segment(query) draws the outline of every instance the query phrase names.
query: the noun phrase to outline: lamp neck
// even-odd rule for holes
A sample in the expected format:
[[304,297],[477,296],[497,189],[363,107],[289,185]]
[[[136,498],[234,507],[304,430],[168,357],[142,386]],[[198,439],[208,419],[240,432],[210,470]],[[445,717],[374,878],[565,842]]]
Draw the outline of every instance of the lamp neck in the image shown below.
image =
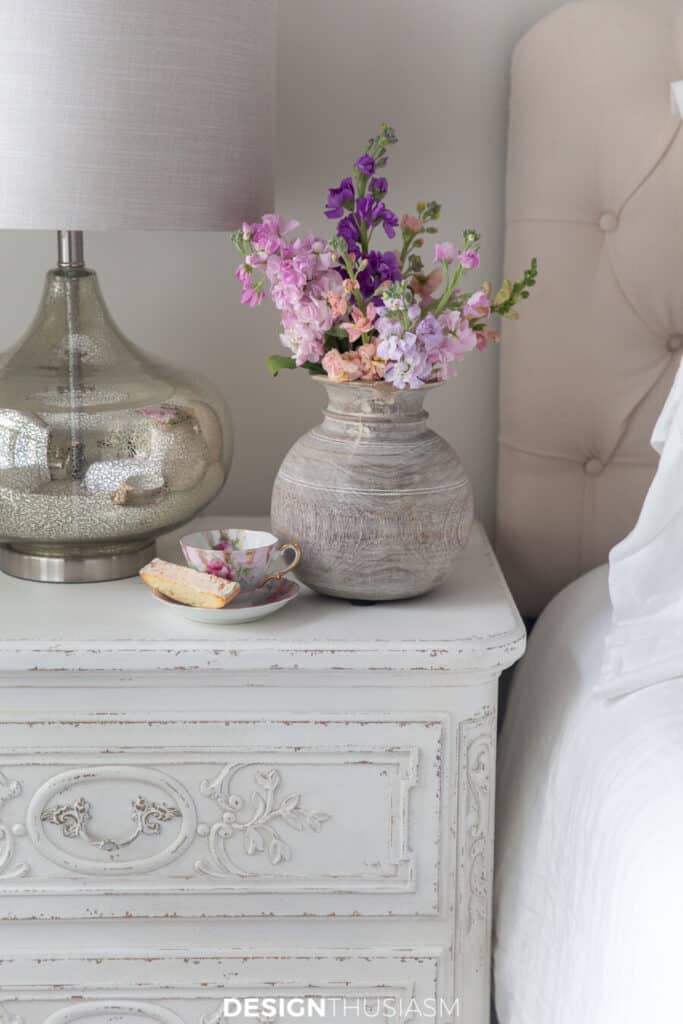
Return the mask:
[[83,231],[73,231],[61,230],[57,232],[58,238],[58,267],[62,269],[79,269],[85,267],[83,251]]

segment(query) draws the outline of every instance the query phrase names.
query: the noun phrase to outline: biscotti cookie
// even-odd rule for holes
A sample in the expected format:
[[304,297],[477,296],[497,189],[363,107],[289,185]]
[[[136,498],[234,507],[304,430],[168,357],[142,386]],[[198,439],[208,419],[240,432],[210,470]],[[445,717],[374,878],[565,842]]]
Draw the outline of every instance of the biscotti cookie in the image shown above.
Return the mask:
[[139,575],[146,584],[163,595],[182,604],[194,607],[218,609],[227,606],[240,592],[240,584],[156,558],[140,569]]

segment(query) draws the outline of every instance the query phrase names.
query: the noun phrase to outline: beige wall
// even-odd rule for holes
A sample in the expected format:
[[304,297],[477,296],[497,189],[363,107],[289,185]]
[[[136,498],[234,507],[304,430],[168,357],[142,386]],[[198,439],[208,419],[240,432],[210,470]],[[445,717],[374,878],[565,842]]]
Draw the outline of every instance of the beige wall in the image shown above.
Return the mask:
[[[441,237],[456,239],[462,227],[478,227],[484,235],[483,277],[498,277],[501,268],[507,77],[512,44],[534,20],[560,4],[555,0],[282,0],[279,55],[277,209],[320,232],[331,229],[320,213],[327,186],[338,183],[380,120],[390,121],[400,137],[390,160],[391,206],[400,213],[411,208],[417,198],[437,198],[445,204]],[[321,394],[302,371],[271,379],[264,366],[265,357],[278,349],[276,316],[266,305],[254,311],[239,306],[237,283],[231,279],[237,261],[225,236],[200,234],[144,233],[121,235],[90,235],[86,240],[88,263],[98,270],[107,300],[121,327],[133,340],[188,367],[198,366],[222,386],[233,410],[237,451],[229,481],[214,508],[236,514],[267,511],[272,477],[288,445],[319,418]],[[456,379],[429,400],[435,427],[457,447],[473,480],[480,518],[491,524],[495,494],[496,352],[471,355]],[[47,265],[53,261],[53,236],[40,233],[0,232],[0,346],[10,345],[32,316]],[[512,275],[524,268],[505,268]]]

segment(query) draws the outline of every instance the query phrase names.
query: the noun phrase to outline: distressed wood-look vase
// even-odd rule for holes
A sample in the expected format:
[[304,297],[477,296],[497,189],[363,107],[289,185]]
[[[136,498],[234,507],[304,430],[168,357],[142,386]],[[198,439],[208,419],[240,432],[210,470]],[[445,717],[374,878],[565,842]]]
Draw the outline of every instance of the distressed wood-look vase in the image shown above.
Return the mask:
[[423,404],[427,393],[439,384],[401,391],[386,383],[334,383],[317,377],[329,394],[323,422],[298,440],[285,457],[274,483],[271,511],[272,528],[278,536],[299,542],[304,554],[296,575],[315,591],[342,598],[371,601],[392,600],[424,594],[447,578],[468,539],[473,519],[472,488],[456,453],[444,439],[427,426]]

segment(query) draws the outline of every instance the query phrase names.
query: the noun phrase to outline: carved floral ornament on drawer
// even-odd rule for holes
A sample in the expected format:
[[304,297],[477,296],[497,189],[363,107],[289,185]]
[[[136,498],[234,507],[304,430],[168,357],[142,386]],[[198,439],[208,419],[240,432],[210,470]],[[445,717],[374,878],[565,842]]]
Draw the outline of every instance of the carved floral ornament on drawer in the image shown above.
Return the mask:
[[[14,1014],[8,1010],[6,1006],[0,1003],[0,1024],[24,1024],[23,1018],[21,1016]],[[0,772],[0,786],[2,786],[1,776]]]
[[[222,811],[221,819],[211,826],[199,825],[198,834],[207,836],[211,860],[201,860],[196,863],[197,870],[208,875],[245,874],[231,859],[228,847],[230,841],[241,834],[244,851],[247,855],[265,855],[273,866],[291,859],[292,849],[279,830],[283,824],[298,832],[308,831],[319,832],[322,826],[331,816],[325,812],[308,810],[301,806],[302,796],[296,793],[280,798],[276,794],[281,782],[281,774],[277,768],[244,763],[235,763],[226,766],[213,780],[203,780],[200,789],[202,794],[215,802]],[[244,798],[230,790],[237,774],[246,768],[256,768],[253,776],[257,789],[251,793],[250,806]]]
[[[15,850],[15,836],[24,834],[23,826],[16,826],[12,829],[8,829],[0,819],[0,877],[7,878],[16,878],[23,877],[29,873],[29,866],[23,862],[12,866]],[[17,780],[9,780],[0,770],[0,815],[6,802],[21,795],[22,789],[21,783]],[[4,1019],[0,1011],[0,1024],[4,1024]]]

